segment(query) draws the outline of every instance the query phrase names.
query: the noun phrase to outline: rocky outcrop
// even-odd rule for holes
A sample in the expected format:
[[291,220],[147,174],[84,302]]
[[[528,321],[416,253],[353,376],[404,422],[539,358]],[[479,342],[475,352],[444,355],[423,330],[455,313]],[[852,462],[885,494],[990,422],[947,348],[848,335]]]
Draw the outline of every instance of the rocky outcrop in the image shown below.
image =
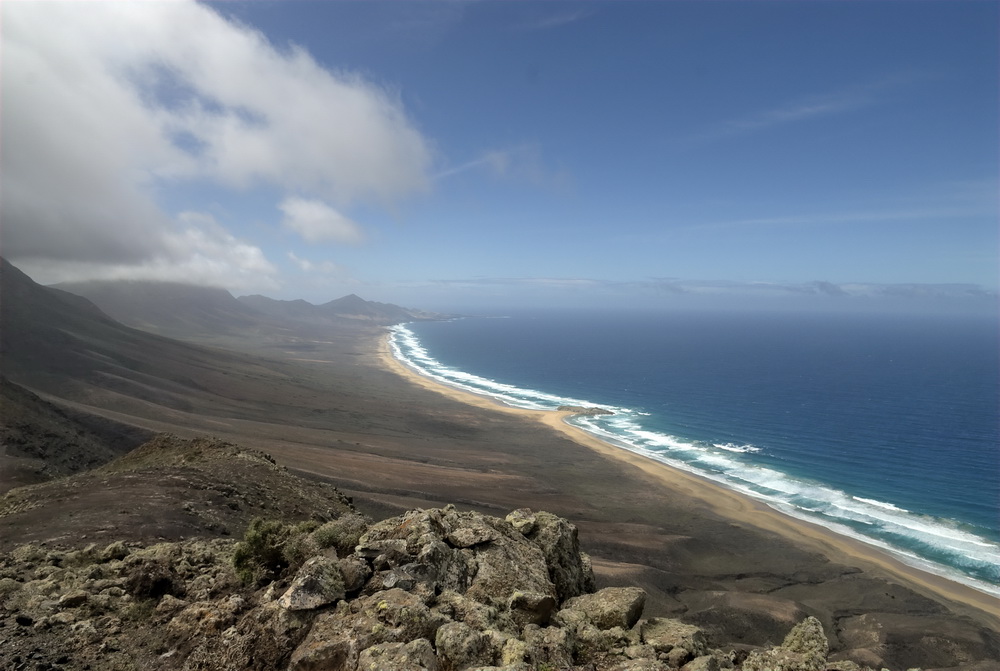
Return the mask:
[[[746,671],[851,671],[857,664],[827,661],[828,646],[820,622],[811,617],[796,625],[779,648],[738,653],[713,649],[700,628],[667,618],[641,619],[647,594],[636,587],[610,587],[595,591],[589,559],[580,552],[576,528],[565,520],[541,511],[516,510],[504,519],[449,508],[413,511],[371,525],[353,512],[322,524],[283,525],[274,521],[251,524],[243,541],[189,541],[144,547],[120,543],[63,553],[28,544],[3,557],[0,566],[0,664],[3,668],[249,670],[330,671],[531,671],[536,669],[606,671],[718,671],[742,667]],[[346,538],[357,542],[344,556]],[[274,571],[250,570],[264,562]]]

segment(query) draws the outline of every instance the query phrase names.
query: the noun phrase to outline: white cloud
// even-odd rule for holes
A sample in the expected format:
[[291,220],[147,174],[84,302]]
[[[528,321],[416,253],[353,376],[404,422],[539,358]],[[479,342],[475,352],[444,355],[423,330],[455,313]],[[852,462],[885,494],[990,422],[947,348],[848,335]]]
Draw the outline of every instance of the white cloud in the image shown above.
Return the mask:
[[295,231],[309,242],[331,241],[354,244],[362,241],[363,235],[359,225],[320,200],[288,197],[278,206],[285,216],[281,224]]
[[[431,150],[392,93],[354,75],[326,70],[301,48],[277,49],[259,32],[226,20],[209,7],[189,2],[139,3],[32,3],[2,3],[2,142],[4,254],[12,259],[120,269],[132,267],[138,275],[157,267],[212,267],[211,254],[217,254],[221,268],[234,261],[233,251],[213,243],[218,235],[195,242],[181,223],[165,213],[157,200],[171,184],[206,180],[235,190],[264,185],[334,202],[340,208],[359,201],[387,204],[427,187]],[[247,255],[239,263],[252,265],[254,253],[237,245]]]
[[85,260],[59,260],[54,262],[44,258],[30,258],[18,263],[21,269],[42,285],[95,279],[108,280],[132,279],[180,282],[224,287],[233,290],[275,290],[281,286],[276,279],[277,268],[268,261],[260,248],[232,236],[209,215],[196,212],[185,212],[178,216],[176,229],[165,234],[163,241],[164,251],[136,265],[118,262],[97,262]]
[[332,274],[342,272],[339,266],[328,260],[317,262],[311,261],[307,259],[301,258],[293,252],[289,251],[287,256],[302,272],[311,273],[315,272],[323,274]]

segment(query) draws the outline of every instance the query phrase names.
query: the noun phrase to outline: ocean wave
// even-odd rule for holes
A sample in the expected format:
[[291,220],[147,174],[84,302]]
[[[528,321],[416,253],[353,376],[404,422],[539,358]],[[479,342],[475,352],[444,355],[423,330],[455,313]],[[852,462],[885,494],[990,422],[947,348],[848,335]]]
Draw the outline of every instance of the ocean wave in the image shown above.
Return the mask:
[[759,453],[762,449],[751,444],[739,445],[732,443],[714,443],[713,446],[726,451],[737,453]]
[[417,372],[444,384],[491,398],[511,406],[539,410],[553,410],[562,405],[593,406],[609,410],[614,414],[571,417],[570,423],[607,442],[681,470],[685,470],[752,497],[783,512],[889,551],[904,561],[1000,597],[1000,545],[950,521],[915,513],[889,502],[851,494],[821,483],[797,478],[759,462],[762,449],[749,443],[727,442],[701,443],[650,429],[645,423],[651,413],[514,386],[446,366],[429,354],[412,331],[404,325],[391,328],[390,347],[394,356]]

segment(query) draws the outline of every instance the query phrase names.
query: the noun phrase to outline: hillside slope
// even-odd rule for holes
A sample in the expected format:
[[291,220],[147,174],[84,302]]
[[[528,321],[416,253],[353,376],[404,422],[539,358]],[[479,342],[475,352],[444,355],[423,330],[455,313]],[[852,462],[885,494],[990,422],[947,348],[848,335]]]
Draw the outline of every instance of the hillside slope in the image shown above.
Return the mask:
[[93,281],[61,284],[52,287],[86,298],[115,320],[131,327],[173,337],[195,335],[220,334],[237,334],[272,324],[265,316],[237,300],[225,289],[168,282],[138,281]]

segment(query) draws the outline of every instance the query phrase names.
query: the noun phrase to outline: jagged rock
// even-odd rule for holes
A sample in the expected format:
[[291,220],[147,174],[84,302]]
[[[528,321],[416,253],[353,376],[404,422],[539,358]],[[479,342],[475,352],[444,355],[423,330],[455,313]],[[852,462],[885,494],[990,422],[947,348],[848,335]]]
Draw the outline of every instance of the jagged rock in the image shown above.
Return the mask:
[[66,593],[59,598],[58,603],[60,607],[67,608],[74,608],[84,605],[90,599],[90,595],[87,591],[78,589]]
[[[588,622],[582,622],[571,629],[575,635],[575,650],[578,657],[587,658],[607,654],[616,649],[624,651],[628,647],[638,648],[640,646],[631,646],[628,632],[620,627],[613,627],[607,630],[603,630]],[[652,655],[635,655],[655,658],[656,654],[650,645],[641,647],[647,647],[652,651]]]
[[168,620],[173,617],[177,613],[189,605],[187,601],[179,599],[171,595],[165,595],[160,600],[154,610],[154,616],[159,620]]
[[587,621],[600,629],[610,629],[614,627],[631,628],[641,617],[646,597],[645,590],[633,587],[610,587],[593,594],[587,594],[575,597],[565,602],[563,610],[571,610],[583,613]]
[[474,629],[463,622],[450,622],[440,627],[436,634],[435,643],[442,671],[457,671],[479,665],[490,664],[493,660],[489,637],[483,633]]
[[509,515],[507,521],[518,530],[542,550],[551,580],[555,586],[558,602],[586,593],[588,586],[593,586],[593,573],[587,571],[580,551],[577,528],[564,519],[543,511],[533,513],[528,509],[521,509]]
[[306,610],[318,608],[344,598],[345,594],[345,585],[338,561],[325,556],[317,556],[308,560],[299,570],[288,589],[278,600],[279,605],[290,610]]
[[535,519],[535,514],[528,508],[514,510],[506,516],[506,521],[510,523],[517,531],[523,535],[527,536],[531,534],[536,530],[537,526]]
[[640,640],[644,643],[652,645],[657,652],[672,655],[669,659],[674,666],[680,666],[689,660],[705,655],[708,651],[707,642],[703,633],[696,627],[674,620],[663,618],[651,618],[639,625]]
[[125,559],[130,553],[129,548],[121,541],[115,541],[105,547],[100,556],[101,561],[106,562]]
[[753,651],[743,663],[743,671],[820,671],[825,668],[829,645],[821,624],[818,619],[810,616],[797,625],[789,632],[781,646],[765,651]]
[[547,626],[556,606],[555,598],[548,594],[542,594],[531,592],[523,592],[517,591],[512,594],[507,603],[508,610],[512,619],[519,628],[527,624],[536,624],[542,626]]
[[523,639],[528,647],[528,655],[530,663],[536,666],[547,665],[558,668],[572,665],[572,654],[575,646],[575,642],[570,631],[564,628],[552,627],[542,628],[537,625],[527,625],[523,631]]
[[465,623],[475,629],[484,631],[495,628],[501,619],[497,608],[476,601],[454,591],[448,590],[443,592],[436,598],[433,610],[447,618],[456,621]]
[[312,611],[290,611],[281,607],[274,601],[250,611],[243,616],[236,625],[223,631],[221,636],[202,638],[199,644],[185,660],[184,671],[214,671],[218,669],[240,669],[244,671],[270,671],[285,667],[290,654],[306,634],[312,619]]
[[420,638],[433,640],[438,629],[447,620],[442,616],[429,610],[418,597],[400,589],[392,589],[356,599],[352,603],[341,602],[335,611],[322,613],[317,618],[305,639],[293,652],[289,666],[290,671],[303,671],[315,669],[354,669],[361,651],[381,643],[397,642],[404,643]]
[[644,644],[640,644],[638,645],[626,645],[623,649],[623,654],[630,659],[657,659],[657,654],[651,646]]
[[471,574],[475,571],[474,553],[467,549],[456,551],[440,540],[433,540],[422,547],[416,558],[416,562],[426,566],[432,567],[432,572],[428,579],[434,581],[442,589],[449,589],[464,593],[468,588]]
[[141,558],[130,565],[126,585],[127,592],[135,597],[157,599],[165,595],[184,596],[184,589],[183,584],[172,567],[162,560],[154,558]]
[[371,670],[384,671],[438,671],[439,667],[433,647],[428,640],[422,638],[406,643],[384,643],[373,646],[362,651],[359,656],[358,669],[365,671]]
[[720,671],[720,666],[718,661],[714,655],[704,655],[694,659],[683,666],[681,671]]
[[623,662],[619,664],[609,667],[608,671],[669,671],[670,667],[662,662],[650,659],[637,659]]
[[354,556],[350,556],[338,561],[339,568],[343,579],[344,587],[345,592],[349,594],[359,591],[371,576],[372,572],[367,563],[361,558]]
[[479,544],[496,540],[499,536],[498,532],[494,529],[486,525],[482,520],[476,518],[472,518],[467,521],[466,525],[462,526],[447,533],[445,537],[448,543],[457,548],[469,548]]
[[240,597],[234,595],[220,601],[212,601],[198,602],[188,605],[176,614],[167,624],[167,631],[173,638],[186,640],[195,639],[202,636],[218,634],[236,622],[236,614],[244,607],[244,600]]
[[[373,525],[360,540],[357,549],[359,556],[371,559],[377,570],[392,570],[407,566],[410,575],[422,581],[436,584],[439,589],[451,589],[486,604],[504,607],[514,591],[533,592],[555,596],[555,589],[549,577],[550,570],[540,547],[515,531],[511,525],[499,519],[472,512],[459,512],[447,508],[440,510],[415,511]],[[421,567],[413,576],[413,564]]]

